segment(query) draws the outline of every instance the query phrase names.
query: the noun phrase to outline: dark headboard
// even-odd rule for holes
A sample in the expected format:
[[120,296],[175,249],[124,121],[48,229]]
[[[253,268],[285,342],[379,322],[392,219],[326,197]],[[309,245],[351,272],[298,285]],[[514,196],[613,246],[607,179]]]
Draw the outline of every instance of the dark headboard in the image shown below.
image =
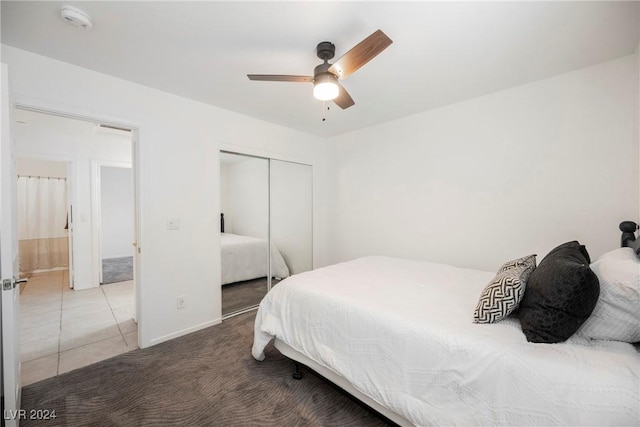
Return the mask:
[[640,240],[636,240],[635,232],[639,229],[639,225],[634,222],[630,221],[625,221],[620,223],[619,227],[622,232],[621,239],[621,247],[631,247],[640,258]]
[[220,230],[223,234],[225,232],[224,215],[224,213],[221,213],[220,216]]

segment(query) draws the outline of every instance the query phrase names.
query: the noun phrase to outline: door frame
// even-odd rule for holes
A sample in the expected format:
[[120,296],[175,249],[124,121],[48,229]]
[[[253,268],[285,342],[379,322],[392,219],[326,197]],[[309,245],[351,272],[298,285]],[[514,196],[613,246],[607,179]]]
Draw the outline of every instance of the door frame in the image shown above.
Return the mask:
[[15,166],[15,143],[12,131],[12,124],[14,120],[13,112],[15,107],[10,89],[8,65],[1,63],[0,68],[1,103],[0,126],[0,148],[2,159],[0,163],[0,184],[3,194],[3,201],[0,205],[0,213],[3,231],[0,237],[0,245],[2,249],[0,254],[1,292],[1,302],[2,338],[0,342],[0,353],[2,357],[2,366],[0,370],[2,397],[2,425],[9,427],[18,426],[21,415],[21,367],[19,330],[19,284],[16,280],[19,273],[18,257],[16,204],[17,182]]
[[[143,210],[145,206],[144,198],[146,195],[143,168],[145,167],[141,155],[142,138],[140,136],[142,132],[140,124],[125,118],[109,116],[58,104],[52,104],[29,98],[16,96],[14,107],[26,110],[55,116],[104,124],[131,130],[131,141],[132,159],[131,166],[133,174],[135,243],[134,262],[135,320],[138,326],[138,347],[144,348],[141,344],[146,343],[146,329],[144,321],[144,311],[142,303],[142,294],[145,289],[144,280],[144,259],[142,251],[144,220]],[[74,179],[78,173],[76,167]]]

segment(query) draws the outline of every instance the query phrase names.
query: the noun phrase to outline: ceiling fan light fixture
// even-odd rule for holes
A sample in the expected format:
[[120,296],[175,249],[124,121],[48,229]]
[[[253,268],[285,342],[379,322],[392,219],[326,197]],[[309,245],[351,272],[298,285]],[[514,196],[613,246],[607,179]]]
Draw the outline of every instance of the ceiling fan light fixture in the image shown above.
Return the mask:
[[330,73],[318,75],[314,80],[314,97],[319,100],[326,101],[332,100],[338,97],[339,93],[339,87],[337,83],[337,79],[334,75]]
[[316,48],[316,54],[324,63],[315,66],[313,76],[257,74],[246,74],[250,80],[280,82],[314,82],[314,97],[319,100],[326,101],[332,101],[343,110],[356,104],[345,88],[338,81],[351,75],[393,43],[391,39],[379,29],[356,45],[331,65],[328,61],[335,56],[335,45],[327,41],[320,42]]

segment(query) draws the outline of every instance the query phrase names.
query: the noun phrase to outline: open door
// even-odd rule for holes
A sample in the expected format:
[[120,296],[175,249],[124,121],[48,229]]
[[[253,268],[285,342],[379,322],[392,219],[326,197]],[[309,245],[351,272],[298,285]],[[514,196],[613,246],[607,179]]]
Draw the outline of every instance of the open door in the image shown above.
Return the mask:
[[2,195],[0,205],[0,271],[2,282],[1,298],[2,302],[2,369],[3,391],[3,417],[5,427],[18,426],[20,415],[21,379],[19,336],[19,281],[15,278],[19,274],[18,259],[16,209],[16,185],[15,162],[13,156],[13,142],[10,127],[12,106],[9,99],[8,68],[6,64],[1,64],[0,74],[1,84],[1,110],[0,133],[0,191]]
[[71,163],[70,161],[67,165],[67,220],[66,225],[68,244],[68,287],[73,289],[73,279],[74,275],[73,254],[74,223],[72,199],[72,190],[71,185],[72,179],[69,178],[72,176]]

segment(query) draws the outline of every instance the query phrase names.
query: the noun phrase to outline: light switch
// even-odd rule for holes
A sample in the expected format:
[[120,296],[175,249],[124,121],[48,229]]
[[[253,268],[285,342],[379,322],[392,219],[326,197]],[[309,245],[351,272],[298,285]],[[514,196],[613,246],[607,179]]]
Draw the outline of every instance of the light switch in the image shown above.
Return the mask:
[[180,228],[180,219],[170,218],[167,220],[167,230],[179,230]]

